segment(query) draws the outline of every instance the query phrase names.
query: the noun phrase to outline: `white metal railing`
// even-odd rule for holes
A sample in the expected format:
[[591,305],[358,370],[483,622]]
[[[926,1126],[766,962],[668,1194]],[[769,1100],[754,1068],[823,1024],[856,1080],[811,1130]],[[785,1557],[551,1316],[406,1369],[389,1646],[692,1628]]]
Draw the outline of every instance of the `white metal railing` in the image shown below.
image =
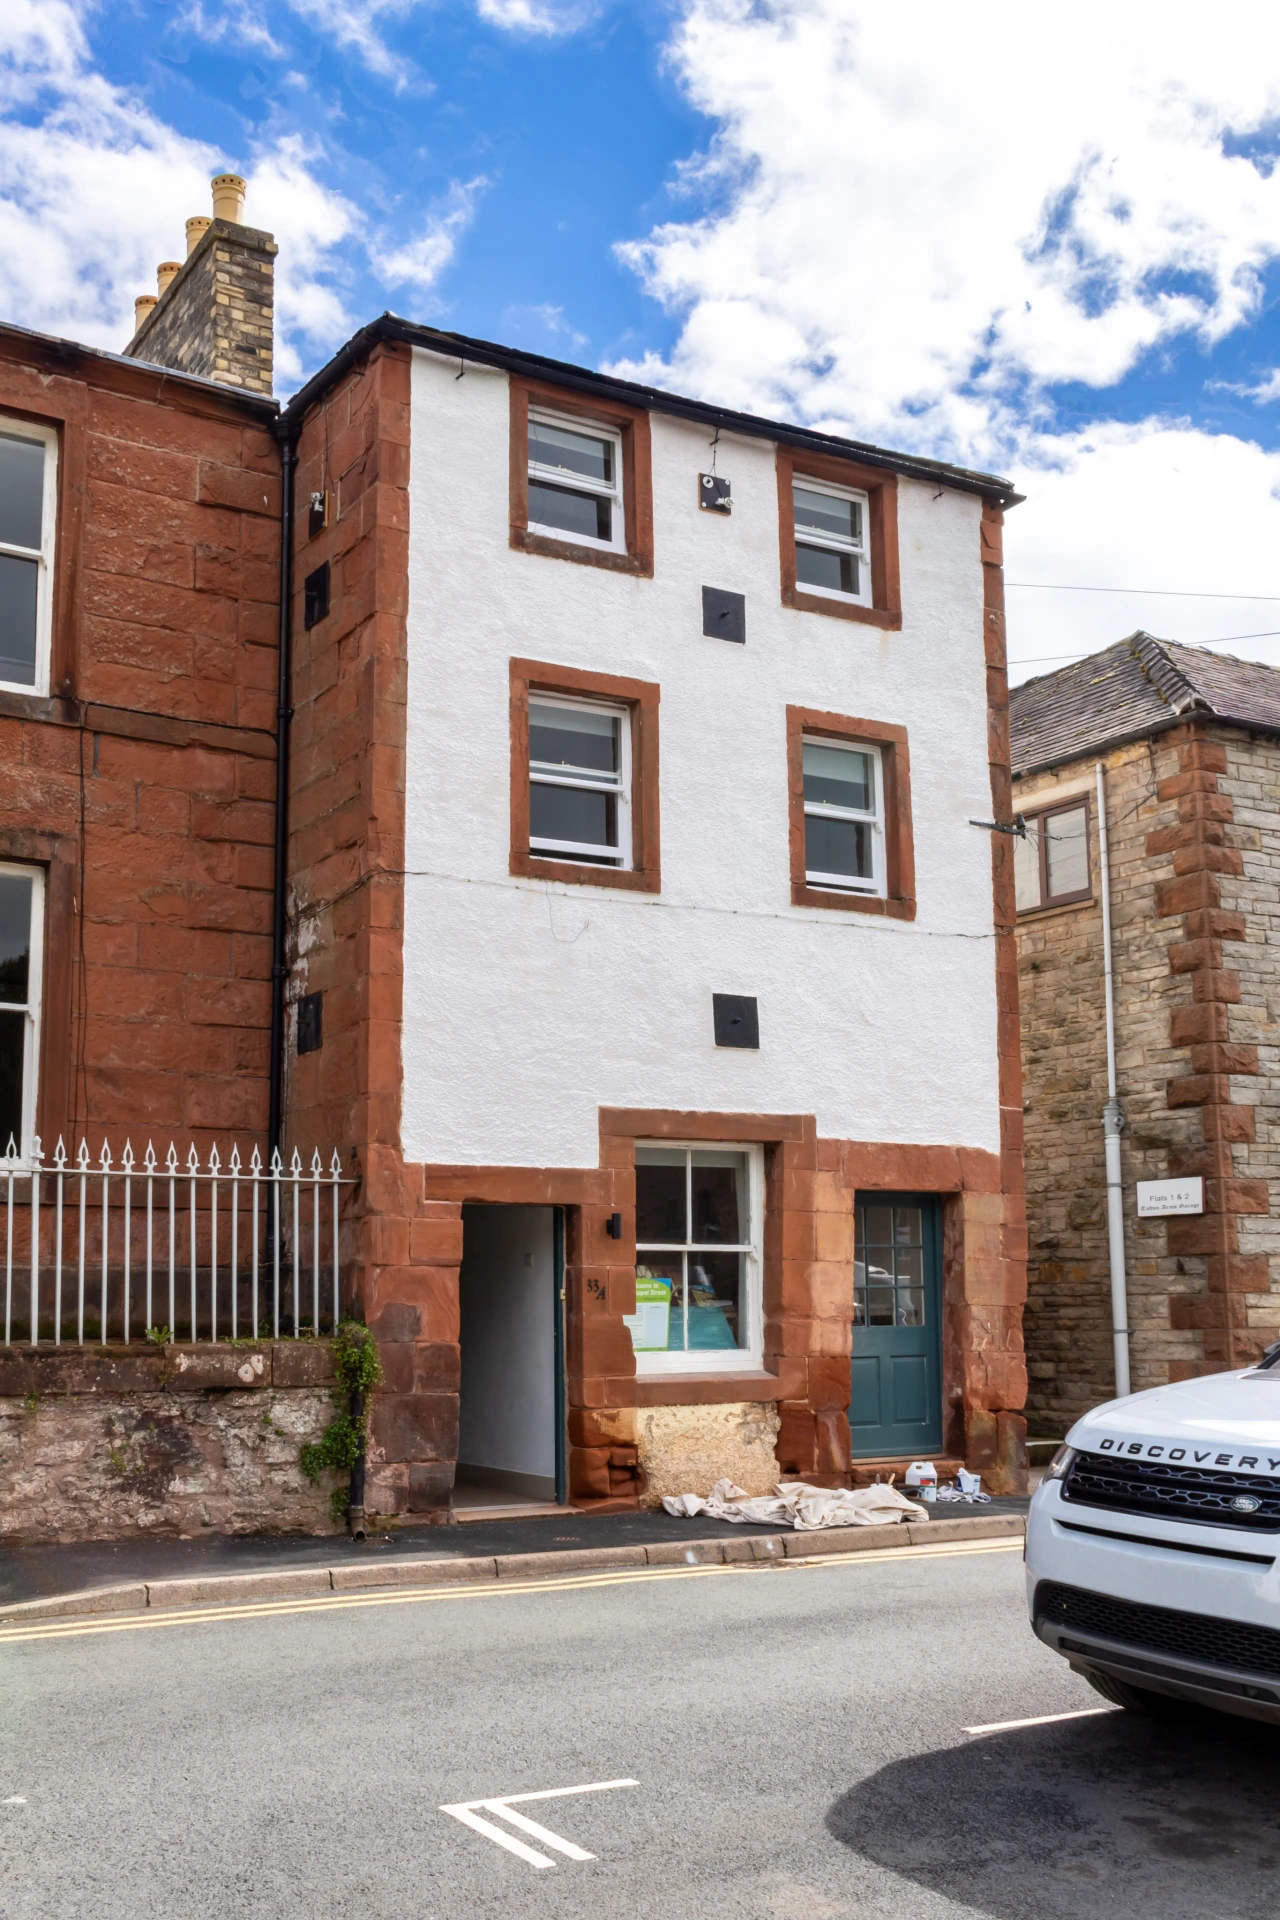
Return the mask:
[[182,1161],[172,1142],[162,1164],[150,1142],[140,1161],[127,1141],[118,1161],[105,1141],[95,1161],[84,1139],[72,1160],[61,1141],[47,1165],[37,1136],[30,1155],[20,1158],[13,1138],[0,1161],[0,1202],[5,1208],[4,1345],[75,1342],[121,1340],[281,1338],[336,1325],[340,1317],[339,1212],[343,1178],[336,1148],[326,1171],[317,1148],[307,1169],[296,1147],[287,1167],[277,1149],[265,1164],[256,1145],[245,1162],[234,1144],[225,1164],[214,1144],[203,1167],[193,1144]]

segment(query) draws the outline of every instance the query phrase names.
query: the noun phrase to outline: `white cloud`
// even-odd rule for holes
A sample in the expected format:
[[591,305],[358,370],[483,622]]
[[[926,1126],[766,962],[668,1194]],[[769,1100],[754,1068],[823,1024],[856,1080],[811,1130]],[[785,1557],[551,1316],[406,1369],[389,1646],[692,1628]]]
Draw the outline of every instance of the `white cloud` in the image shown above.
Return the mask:
[[446,192],[428,206],[424,230],[418,237],[399,247],[372,250],[373,265],[380,278],[388,284],[412,284],[425,291],[431,289],[454,256],[459,239],[472,222],[478,200],[489,183],[485,177],[479,176],[464,184],[453,180]]
[[[155,269],[160,260],[183,257],[185,217],[209,208],[209,176],[237,159],[179,133],[155,117],[141,102],[92,70],[75,11],[58,0],[11,0],[0,21],[0,100],[12,110],[0,119],[0,316],[36,330],[63,334],[119,352],[133,333],[133,297],[155,289]],[[310,155],[296,138],[286,138],[259,153],[247,167],[247,219],[274,231],[279,242],[277,364],[284,383],[298,374],[300,340],[323,348],[337,343],[352,326],[332,281],[332,251],[354,225],[350,207],[313,177]]]
[[1224,134],[1260,127],[1280,114],[1280,18],[1267,0],[1236,0],[1205,34],[1203,9],[1185,0],[1115,6],[1080,0],[1069,17],[995,0],[918,0],[908,9],[848,0],[691,0],[668,49],[672,66],[694,104],[720,123],[715,143],[685,173],[720,204],[704,218],[668,223],[620,252],[683,326],[670,359],[639,362],[633,371],[761,411],[782,411],[962,457],[990,457],[1010,438],[1011,414],[1055,380],[1111,386],[1153,345],[1187,332],[1210,344],[1259,310],[1262,268],[1280,253],[1280,176],[1223,151]]
[[[711,146],[678,169],[674,190],[702,195],[710,211],[666,224],[618,251],[680,324],[671,352],[617,363],[620,372],[741,407],[1016,474],[1030,498],[1007,521],[1011,578],[1109,585],[1266,592],[1280,545],[1280,461],[1245,441],[1156,420],[1088,430],[1061,432],[1052,407],[1055,382],[1096,388],[1100,415],[1114,386],[1151,350],[1185,338],[1206,350],[1260,314],[1263,270],[1280,256],[1280,168],[1240,153],[1242,136],[1273,133],[1280,114],[1280,18],[1270,0],[1240,0],[1215,14],[1212,34],[1192,0],[1079,0],[1068,15],[1000,0],[922,0],[895,8],[860,0],[685,0],[667,57],[688,98],[719,126]],[[1012,591],[1011,655],[1026,659],[1102,646],[1138,625],[1192,640],[1280,627],[1280,605]],[[1280,397],[1279,377],[1252,390],[1257,401]],[[1280,659],[1267,641],[1240,650]]]
[[479,19],[513,33],[549,37],[575,32],[596,17],[600,10],[596,0],[477,0],[476,9]]
[[[1280,629],[1280,588],[1273,557],[1280,549],[1280,456],[1232,435],[1208,433],[1189,424],[1148,420],[1137,424],[1112,422],[1038,442],[1037,457],[1014,474],[1027,499],[1005,519],[1006,580],[1149,590],[1135,593],[1055,592],[1009,584],[1007,594],[1011,679],[1050,672],[1067,656],[1100,649],[1137,627],[1192,644],[1228,638],[1231,644],[1213,650],[1280,663],[1280,638],[1248,639]],[[1215,591],[1244,599],[1183,598]]]

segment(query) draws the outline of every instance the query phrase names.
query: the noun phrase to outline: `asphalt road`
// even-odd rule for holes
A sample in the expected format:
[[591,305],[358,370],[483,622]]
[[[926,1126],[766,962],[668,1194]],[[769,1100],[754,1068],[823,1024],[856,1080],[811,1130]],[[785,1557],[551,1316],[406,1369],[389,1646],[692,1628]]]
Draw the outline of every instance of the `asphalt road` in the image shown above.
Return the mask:
[[[963,1729],[1101,1704],[1026,1628],[1019,1552],[994,1550],[847,1558],[837,1565],[663,1570],[413,1598],[284,1602],[259,1614],[17,1640],[0,1643],[0,1910],[7,1920],[303,1919],[488,1920],[489,1916],[800,1920],[932,1920],[975,1913],[1005,1920],[1271,1920],[1280,1904],[1280,1736],[1236,1721],[1171,1727],[1112,1713],[974,1736]],[[499,1815],[479,1816],[551,1865],[537,1865],[439,1809],[444,1805],[624,1780],[636,1784],[518,1804],[514,1810],[591,1859],[573,1858]]]

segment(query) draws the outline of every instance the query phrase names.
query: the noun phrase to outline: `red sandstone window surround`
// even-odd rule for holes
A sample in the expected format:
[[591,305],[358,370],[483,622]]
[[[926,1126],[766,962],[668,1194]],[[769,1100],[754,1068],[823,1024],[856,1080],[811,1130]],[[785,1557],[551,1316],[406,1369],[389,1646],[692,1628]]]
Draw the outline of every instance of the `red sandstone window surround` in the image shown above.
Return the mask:
[[897,476],[891,472],[828,456],[778,446],[777,455],[781,597],[783,605],[896,631],[902,623],[897,524]]
[[513,376],[510,381],[510,545],[519,550],[644,577],[653,575],[653,520],[649,416],[644,410],[602,401]]
[[1019,914],[1092,900],[1089,799],[1087,793],[1026,815],[1026,837],[1014,841],[1016,902]]
[[660,892],[658,715],[659,691],[657,684],[515,658],[510,663],[511,762],[511,875],[649,892]]
[[[904,920],[914,919],[916,911],[908,738],[904,727],[821,711],[789,706],[786,711],[792,899],[793,905],[869,913]],[[827,743],[842,748],[865,748],[874,781],[869,807],[826,806],[811,777],[811,808],[806,808],[805,746]],[[809,852],[822,859],[809,820],[820,821],[825,812],[848,820],[866,854],[860,863],[850,862],[847,876],[830,875],[818,882]]]

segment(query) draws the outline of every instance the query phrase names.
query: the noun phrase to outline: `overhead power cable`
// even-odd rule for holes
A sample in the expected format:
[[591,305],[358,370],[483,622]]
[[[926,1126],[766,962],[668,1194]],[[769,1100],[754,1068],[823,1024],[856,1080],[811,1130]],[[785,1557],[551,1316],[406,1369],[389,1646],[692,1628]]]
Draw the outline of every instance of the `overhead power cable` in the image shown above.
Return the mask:
[[1136,589],[1066,583],[1022,582],[1006,580],[1005,586],[1039,590],[1070,591],[1132,595],[1144,597],[1187,597],[1191,598],[1280,603],[1280,595],[1266,596],[1245,593],[1235,594],[1216,592],[1203,593],[1186,590],[1158,589]]
[[[1280,630],[1268,630],[1263,632],[1221,637],[1192,641],[1178,641],[1173,644],[1188,646],[1207,646],[1236,643],[1271,637],[1280,637]],[[1009,661],[1010,666],[1029,664],[1045,664],[1057,660],[1067,660],[1088,658],[1091,652],[1099,652],[1107,649],[1087,649],[1048,656],[1033,656]]]

